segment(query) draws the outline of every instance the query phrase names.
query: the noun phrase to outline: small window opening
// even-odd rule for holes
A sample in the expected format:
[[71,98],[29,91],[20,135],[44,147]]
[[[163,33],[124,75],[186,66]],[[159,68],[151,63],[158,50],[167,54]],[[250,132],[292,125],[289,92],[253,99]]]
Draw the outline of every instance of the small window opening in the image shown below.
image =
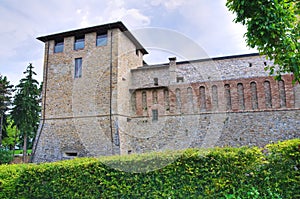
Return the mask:
[[65,152],[65,156],[70,157],[77,157],[78,155],[78,153],[76,152]]
[[158,78],[154,78],[154,85],[157,86],[158,86]]
[[177,79],[177,83],[184,82],[184,78],[182,77],[177,77],[176,81]]
[[139,56],[139,51],[140,50],[136,49],[136,55]]
[[132,152],[132,150],[128,150],[128,154],[131,154]]
[[76,58],[75,61],[75,72],[74,77],[76,78],[80,78],[82,75],[82,58]]
[[156,109],[152,110],[152,121],[158,121],[158,111],[159,110]]
[[252,67],[252,63],[249,62],[249,67]]

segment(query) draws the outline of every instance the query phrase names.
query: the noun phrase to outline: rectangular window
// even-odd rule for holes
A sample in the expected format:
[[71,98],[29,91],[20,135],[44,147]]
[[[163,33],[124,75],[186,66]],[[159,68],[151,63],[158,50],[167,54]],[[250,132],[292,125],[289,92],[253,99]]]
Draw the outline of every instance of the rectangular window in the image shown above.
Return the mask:
[[158,121],[158,111],[159,110],[156,109],[152,110],[152,121]]
[[97,34],[96,42],[96,46],[103,46],[107,45],[107,34]]
[[75,72],[74,77],[76,78],[80,78],[82,75],[82,58],[76,58],[75,61]]
[[54,52],[55,53],[63,52],[64,46],[64,41],[62,40],[58,41],[55,41]]
[[77,50],[84,49],[85,44],[85,40],[84,36],[80,36],[82,37],[75,37],[74,48],[74,50]]

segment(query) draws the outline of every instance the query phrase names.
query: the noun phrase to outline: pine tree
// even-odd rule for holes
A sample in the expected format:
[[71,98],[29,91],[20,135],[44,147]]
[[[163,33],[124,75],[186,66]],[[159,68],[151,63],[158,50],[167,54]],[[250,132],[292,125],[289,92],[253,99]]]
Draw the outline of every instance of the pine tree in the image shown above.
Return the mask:
[[28,143],[33,141],[35,137],[38,126],[40,109],[40,103],[39,105],[40,95],[40,91],[38,86],[39,84],[37,80],[35,80],[33,76],[37,74],[33,70],[32,64],[29,65],[24,73],[26,78],[21,79],[20,82],[16,87],[16,94],[13,102],[12,117],[17,127],[20,131],[20,139],[23,140],[23,161],[25,162],[26,160]]
[[0,148],[2,145],[2,139],[6,137],[7,133],[6,132],[6,124],[7,112],[9,109],[10,104],[11,106],[11,101],[13,89],[13,85],[11,85],[6,76],[2,76],[0,73]]

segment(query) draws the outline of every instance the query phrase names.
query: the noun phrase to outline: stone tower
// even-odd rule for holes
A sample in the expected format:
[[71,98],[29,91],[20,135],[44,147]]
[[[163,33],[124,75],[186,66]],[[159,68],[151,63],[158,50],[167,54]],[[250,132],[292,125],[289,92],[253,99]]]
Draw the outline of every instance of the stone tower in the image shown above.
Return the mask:
[[121,22],[117,22],[98,26],[44,36],[37,39],[45,43],[42,110],[41,121],[34,146],[33,161],[36,162],[55,161],[75,157],[108,155],[120,153],[119,129],[118,122],[122,117],[127,117],[129,110],[130,94],[128,89],[130,82],[130,70],[143,65],[143,55],[148,53]]

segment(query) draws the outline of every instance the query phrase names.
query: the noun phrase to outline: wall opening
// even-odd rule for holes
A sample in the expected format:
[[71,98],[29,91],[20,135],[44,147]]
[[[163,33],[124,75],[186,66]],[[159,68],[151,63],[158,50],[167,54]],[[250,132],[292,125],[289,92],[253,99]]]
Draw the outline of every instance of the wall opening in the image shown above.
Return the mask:
[[217,110],[218,108],[218,89],[216,85],[213,85],[212,88],[212,108],[213,110]]
[[170,105],[169,94],[169,90],[168,89],[164,89],[164,97],[165,109],[166,111],[170,111]]
[[205,111],[206,109],[206,99],[205,88],[204,86],[200,86],[199,90],[200,94],[200,111]]
[[269,81],[264,81],[264,86],[265,100],[265,104],[266,108],[272,108],[272,99],[271,90],[271,86]]
[[175,91],[176,99],[176,108],[177,112],[181,112],[181,92],[179,88],[178,87]]
[[286,97],[285,88],[285,84],[283,80],[279,80],[281,81],[278,81],[279,92],[280,100],[280,107],[283,108],[281,107],[286,107]]
[[154,78],[153,81],[154,79],[154,85],[157,86],[158,86],[158,78]]
[[64,155],[66,157],[77,157],[78,155],[78,153],[73,151],[71,152],[65,152]]
[[242,83],[238,83],[237,85],[238,99],[239,106],[239,110],[245,110],[245,106],[244,95],[244,88]]
[[193,103],[194,105],[193,100],[193,91],[191,87],[188,87],[187,90],[188,104],[187,103],[188,108],[188,112],[191,113],[193,112],[193,105],[194,107]]
[[143,91],[142,94],[142,105],[143,111],[146,111],[147,109],[147,96],[146,91]]
[[152,98],[153,104],[157,104],[158,102],[158,98],[157,91],[155,90],[153,91],[152,92]]
[[157,109],[153,109],[152,112],[152,121],[158,121],[158,110]]
[[133,113],[136,113],[136,92],[133,92],[131,96],[131,108]]
[[253,110],[258,109],[258,103],[257,90],[257,86],[255,82],[251,82],[250,84],[251,92],[251,100],[252,108]]
[[225,84],[224,87],[225,91],[224,89],[224,93],[225,97],[224,95],[226,102],[226,111],[230,110],[232,109],[231,96],[230,86],[229,84]]

